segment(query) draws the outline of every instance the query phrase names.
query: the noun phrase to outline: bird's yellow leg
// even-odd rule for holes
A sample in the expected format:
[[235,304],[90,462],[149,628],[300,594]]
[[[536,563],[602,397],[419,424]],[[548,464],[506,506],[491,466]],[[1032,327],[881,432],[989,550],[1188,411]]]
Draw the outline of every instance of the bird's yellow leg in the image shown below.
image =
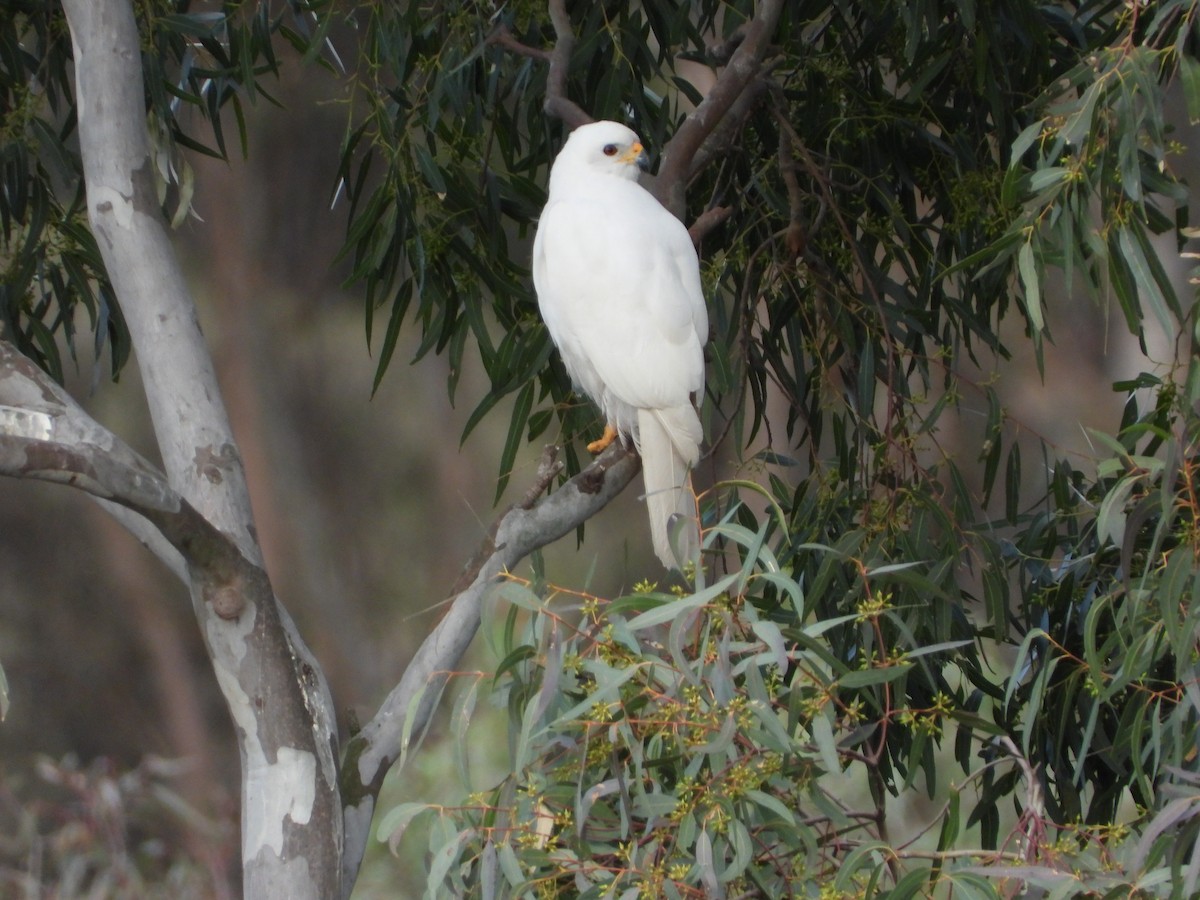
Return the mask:
[[606,424],[605,430],[601,438],[588,444],[587,447],[588,451],[594,455],[598,454],[608,448],[618,436],[618,431],[612,424]]

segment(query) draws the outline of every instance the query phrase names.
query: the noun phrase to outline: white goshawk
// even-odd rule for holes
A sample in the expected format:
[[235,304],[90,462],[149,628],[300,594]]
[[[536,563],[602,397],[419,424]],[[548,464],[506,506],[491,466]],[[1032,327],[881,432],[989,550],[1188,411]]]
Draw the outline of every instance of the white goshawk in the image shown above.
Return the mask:
[[598,453],[618,435],[633,441],[642,458],[644,484],[654,550],[668,568],[699,559],[699,530],[690,470],[697,462],[704,431],[694,405],[702,400],[704,381],[703,346],[707,339],[708,323],[695,249],[685,227],[638,183],[638,171],[647,158],[637,135],[622,124],[602,121],[576,128],[551,167],[548,202],[540,218],[533,250],[533,276],[543,319],[573,381],[602,409],[607,425],[604,438],[588,447]]

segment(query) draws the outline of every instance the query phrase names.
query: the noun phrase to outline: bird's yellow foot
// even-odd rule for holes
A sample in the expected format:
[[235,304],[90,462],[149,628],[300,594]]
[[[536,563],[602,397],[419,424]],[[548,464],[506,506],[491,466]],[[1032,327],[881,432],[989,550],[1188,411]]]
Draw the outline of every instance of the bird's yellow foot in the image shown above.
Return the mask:
[[605,430],[601,438],[588,444],[587,448],[590,453],[597,455],[609,447],[618,436],[618,431],[610,424],[606,424]]

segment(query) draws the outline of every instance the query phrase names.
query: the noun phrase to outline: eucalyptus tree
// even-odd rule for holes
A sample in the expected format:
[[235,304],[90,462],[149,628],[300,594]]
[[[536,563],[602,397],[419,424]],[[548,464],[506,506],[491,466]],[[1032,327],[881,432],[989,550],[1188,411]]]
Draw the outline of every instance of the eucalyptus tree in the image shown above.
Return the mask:
[[[419,815],[434,817],[428,891],[493,895],[630,892],[683,896],[933,890],[939,881],[989,895],[1017,880],[1060,890],[1192,889],[1197,879],[1196,499],[1197,375],[1192,304],[1179,296],[1160,251],[1184,249],[1188,195],[1166,99],[1177,84],[1190,118],[1200,118],[1195,5],[1186,3],[716,2],[441,4],[65,2],[8,4],[0,37],[4,164],[0,472],[55,481],[91,494],[170,566],[187,588],[241,744],[244,884],[248,897],[349,895],[385,774],[421,731],[486,613],[499,662],[488,688],[509,705],[512,775],[454,813],[416,804],[389,811],[379,831],[393,835]],[[418,356],[447,355],[452,396],[466,356],[478,357],[492,383],[466,428],[511,407],[499,489],[525,441],[555,439],[523,502],[499,515],[444,617],[372,719],[342,741],[320,667],[273,591],[255,537],[242,466],[169,234],[190,203],[189,154],[245,151],[244,112],[283,65],[318,66],[353,85],[341,163],[331,190],[349,209],[344,252],[384,379],[405,328],[420,334]],[[616,446],[591,462],[575,446],[603,423],[575,396],[537,315],[523,247],[544,199],[547,167],[568,128],[595,118],[626,120],[660,154],[652,192],[687,224],[700,251],[712,326],[703,412],[712,452],[701,468],[708,565],[685,584],[659,587],[661,572],[612,600],[565,588],[538,567],[527,582],[508,575],[535,549],[574,531],[636,475],[637,457]],[[1085,467],[1042,450],[1032,495],[1015,423],[978,366],[1003,369],[1016,342],[1032,347],[1037,365],[1074,347],[1054,342],[1046,314],[1066,300],[1115,304],[1130,335],[1145,348],[1148,321],[1177,344],[1178,362],[1113,386],[1127,400],[1122,424]],[[137,359],[164,466],[142,460],[58,386],[80,312],[116,370]],[[888,800],[922,789],[937,801],[929,845],[913,845]],[[481,685],[459,693],[460,744]],[[861,804],[842,795],[837,776],[863,782]],[[970,431],[956,452],[942,436],[949,424]]]

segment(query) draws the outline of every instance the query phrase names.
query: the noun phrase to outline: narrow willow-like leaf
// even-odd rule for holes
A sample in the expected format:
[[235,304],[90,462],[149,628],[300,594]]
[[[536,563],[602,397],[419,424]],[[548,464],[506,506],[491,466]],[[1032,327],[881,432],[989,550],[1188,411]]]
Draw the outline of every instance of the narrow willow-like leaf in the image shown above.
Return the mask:
[[1179,58],[1179,69],[1184,96],[1187,107],[1190,123],[1194,125],[1200,122],[1200,61],[1187,53],[1180,53]]
[[663,624],[676,619],[688,611],[701,607],[710,602],[730,588],[740,576],[739,572],[721,579],[701,592],[670,602],[641,614],[630,620],[629,625],[630,630],[635,631]]
[[1018,253],[1018,269],[1024,289],[1024,303],[1031,331],[1035,336],[1044,331],[1045,325],[1043,315],[1041,295],[1041,280],[1039,267],[1035,259],[1035,253],[1032,242],[1024,243]]
[[524,432],[533,406],[535,384],[529,381],[517,394],[504,447],[501,455],[500,472],[497,482],[497,488],[494,502],[498,502],[509,482],[518,451],[524,443]]
[[380,820],[376,828],[376,836],[379,841],[397,843],[404,830],[415,817],[434,808],[431,804],[420,802],[404,802],[390,809]]

